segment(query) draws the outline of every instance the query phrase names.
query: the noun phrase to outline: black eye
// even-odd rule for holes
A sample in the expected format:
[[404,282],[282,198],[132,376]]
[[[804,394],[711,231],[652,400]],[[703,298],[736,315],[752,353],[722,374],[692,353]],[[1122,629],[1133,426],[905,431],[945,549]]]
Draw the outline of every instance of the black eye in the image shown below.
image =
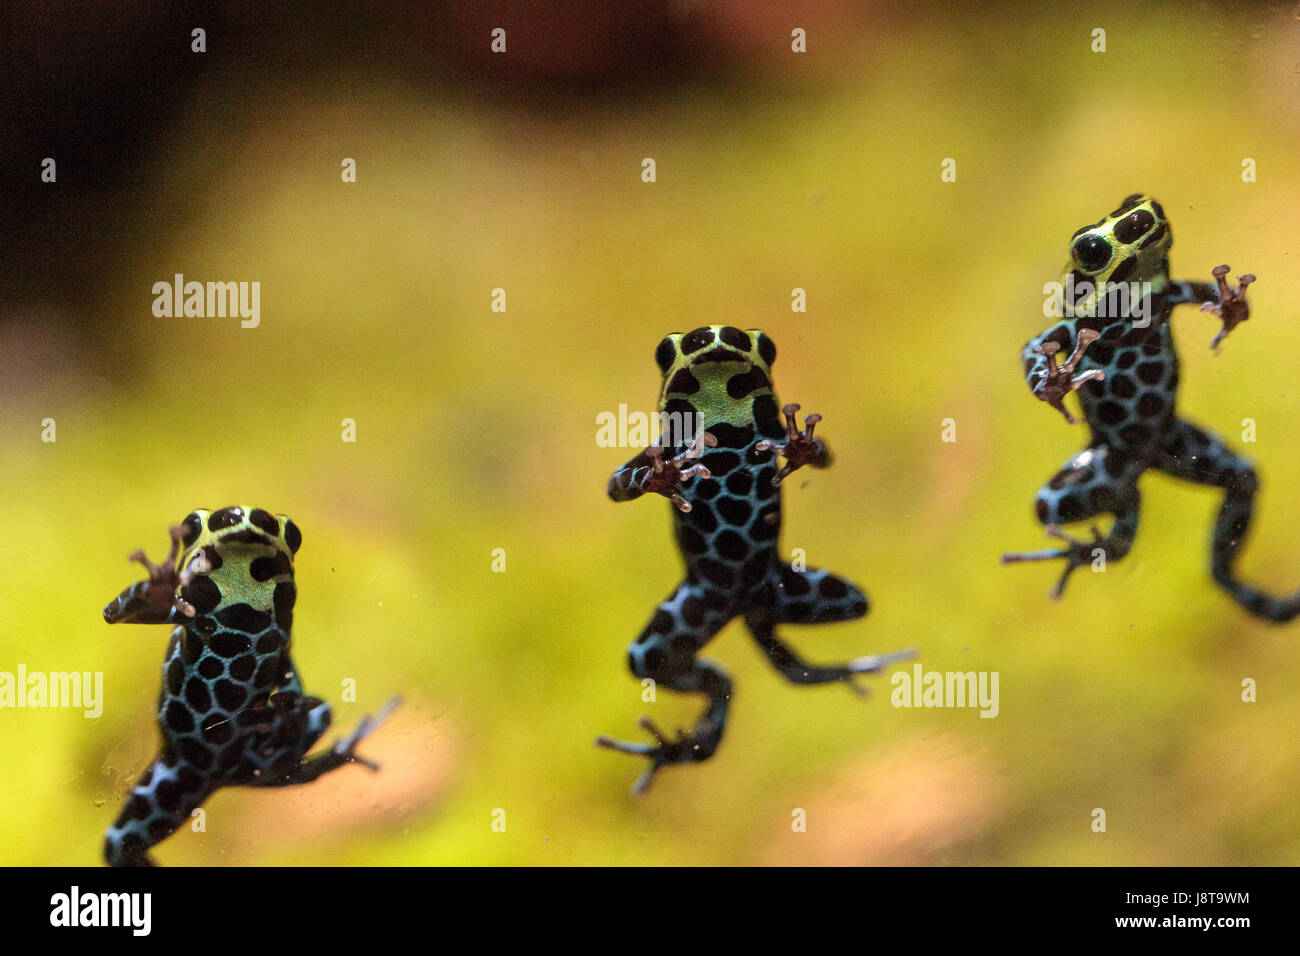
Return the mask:
[[661,372],[665,374],[671,366],[675,355],[675,349],[671,338],[666,337],[659,344],[656,349],[655,356],[655,360]]
[[302,536],[300,531],[296,524],[290,519],[285,525],[284,538],[292,553],[296,554],[300,547],[302,542]]
[[1072,253],[1075,260],[1082,268],[1090,272],[1095,272],[1101,269],[1110,261],[1112,252],[1110,245],[1101,236],[1094,234],[1088,234],[1078,240],[1072,247]]
[[202,521],[197,513],[191,513],[186,517],[182,523],[184,528],[182,543],[185,548],[189,548],[197,541],[202,529]]
[[1146,234],[1155,224],[1155,218],[1151,213],[1145,210],[1138,210],[1117,223],[1114,230],[1115,237],[1120,241],[1126,244],[1131,244]]

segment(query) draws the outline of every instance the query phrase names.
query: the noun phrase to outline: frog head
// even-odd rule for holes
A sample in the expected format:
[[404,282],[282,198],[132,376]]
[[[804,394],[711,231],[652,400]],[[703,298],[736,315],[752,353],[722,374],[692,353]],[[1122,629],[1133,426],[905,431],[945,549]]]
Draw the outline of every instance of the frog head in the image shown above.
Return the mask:
[[1076,307],[1091,305],[1109,284],[1148,282],[1153,295],[1161,292],[1168,281],[1168,252],[1172,242],[1172,234],[1165,213],[1157,201],[1145,194],[1132,194],[1124,199],[1118,208],[1095,224],[1083,227],[1075,232],[1070,241],[1071,262],[1066,266],[1076,288],[1087,286],[1094,290],[1091,295],[1074,299]]
[[200,509],[190,513],[173,532],[172,550],[165,562],[156,566],[139,551],[132,558],[149,569],[149,578],[127,588],[105,608],[104,617],[110,623],[167,623],[193,619],[199,631],[214,632],[219,624],[228,629],[255,633],[269,627],[272,614],[281,627],[287,630],[296,594],[293,578],[293,559],[302,542],[301,533],[292,519],[257,508],[233,506],[212,511]]
[[662,376],[659,411],[700,416],[707,426],[720,422],[740,425],[751,423],[755,416],[755,403],[762,398],[775,409],[771,383],[771,368],[776,356],[775,344],[760,330],[743,330],[729,325],[712,325],[698,328],[690,332],[669,334],[659,344],[654,355]]

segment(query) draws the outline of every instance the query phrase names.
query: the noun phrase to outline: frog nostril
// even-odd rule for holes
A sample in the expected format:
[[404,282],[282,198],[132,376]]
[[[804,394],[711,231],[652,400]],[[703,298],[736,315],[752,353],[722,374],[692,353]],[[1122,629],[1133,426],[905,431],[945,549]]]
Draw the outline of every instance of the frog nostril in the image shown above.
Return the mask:
[[1104,238],[1095,234],[1088,234],[1076,241],[1072,248],[1072,253],[1075,260],[1081,267],[1090,272],[1098,271],[1110,261],[1112,253],[1110,245]]

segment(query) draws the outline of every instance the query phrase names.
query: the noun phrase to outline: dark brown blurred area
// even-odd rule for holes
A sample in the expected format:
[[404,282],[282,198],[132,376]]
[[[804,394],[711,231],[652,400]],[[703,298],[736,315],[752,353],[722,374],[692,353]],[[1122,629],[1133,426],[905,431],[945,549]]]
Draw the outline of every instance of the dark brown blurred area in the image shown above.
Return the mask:
[[[116,265],[141,209],[150,207],[151,184],[143,172],[169,144],[168,131],[198,94],[216,83],[253,93],[269,89],[287,97],[321,79],[351,75],[387,80],[421,90],[444,89],[449,97],[480,97],[491,107],[552,112],[563,106],[605,100],[631,106],[684,84],[731,83],[741,76],[766,83],[797,80],[798,58],[787,57],[791,26],[803,26],[827,50],[848,30],[815,31],[820,24],[860,25],[874,6],[849,0],[811,0],[789,3],[754,0],[457,0],[382,5],[230,2],[184,6],[162,1],[122,3],[17,3],[0,12],[0,102],[4,103],[3,206],[0,210],[0,300],[9,308],[36,300],[75,309]],[[498,26],[507,29],[507,55],[490,52],[491,31]],[[57,161],[57,184],[40,182],[40,164],[47,155]],[[191,53],[191,30],[205,29],[207,53]],[[237,121],[247,105],[228,98],[228,120]],[[193,147],[231,150],[228,137]],[[187,210],[152,210],[164,221]]]

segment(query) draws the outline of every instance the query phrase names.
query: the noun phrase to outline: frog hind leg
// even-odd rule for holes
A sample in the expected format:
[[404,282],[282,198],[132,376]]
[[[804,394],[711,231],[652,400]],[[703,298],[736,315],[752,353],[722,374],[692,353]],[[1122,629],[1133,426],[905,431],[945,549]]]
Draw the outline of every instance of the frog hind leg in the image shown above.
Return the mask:
[[117,819],[106,833],[104,856],[106,863],[114,867],[139,867],[156,865],[148,851],[180,827],[211,793],[213,788],[207,779],[170,750],[164,750],[147,769],[132,789]]
[[351,763],[359,763],[375,772],[379,767],[356,752],[357,745],[381,723],[398,703],[397,699],[390,700],[375,716],[365,716],[350,735],[337,741],[328,749],[310,757],[305,756],[330,726],[331,716],[329,705],[320,699],[282,690],[271,696],[265,707],[250,716],[241,715],[241,720],[251,724],[254,730],[243,746],[243,759],[232,782],[236,784],[269,787],[300,785],[312,782],[324,774]]
[[779,673],[792,683],[810,685],[842,681],[860,695],[864,691],[853,682],[857,675],[878,672],[893,662],[915,656],[912,650],[860,657],[844,663],[816,665],[804,661],[775,632],[776,625],[784,623],[811,624],[853,620],[864,616],[869,609],[868,598],[856,585],[824,569],[797,569],[783,562],[771,576],[756,607],[747,614],[745,620],[752,637]]
[[1249,612],[1271,622],[1284,623],[1300,615],[1300,591],[1289,597],[1275,597],[1240,581],[1234,573],[1233,565],[1245,542],[1253,512],[1255,495],[1258,488],[1258,478],[1250,462],[1230,451],[1220,438],[1189,423],[1179,422],[1163,446],[1159,467],[1168,474],[1185,480],[1224,489],[1224,499],[1212,531],[1211,568],[1214,579],[1231,596]]
[[639,724],[653,737],[654,743],[632,743],[601,736],[596,741],[598,746],[650,759],[650,766],[636,781],[632,790],[638,794],[648,789],[656,773],[665,766],[706,760],[715,753],[723,737],[733,684],[724,670],[714,662],[695,658],[697,653],[733,616],[726,594],[696,583],[685,582],[658,606],[651,620],[629,648],[629,667],[639,680],[649,679],[676,692],[702,694],[708,699],[703,713],[690,732],[681,731],[672,739],[646,717]]
[[[1146,466],[1136,458],[1118,451],[1103,443],[1097,443],[1072,458],[1037,493],[1035,501],[1036,515],[1051,534],[1066,542],[1064,547],[1028,552],[1004,553],[1001,560],[1003,564],[1045,560],[1064,559],[1067,565],[1051,594],[1055,599],[1061,596],[1070,575],[1076,568],[1094,562],[1099,550],[1107,561],[1118,561],[1128,554],[1136,537],[1140,507],[1137,480]],[[1092,519],[1107,513],[1115,517],[1110,533],[1104,536],[1094,527],[1092,541],[1072,539],[1060,531],[1060,525]]]

